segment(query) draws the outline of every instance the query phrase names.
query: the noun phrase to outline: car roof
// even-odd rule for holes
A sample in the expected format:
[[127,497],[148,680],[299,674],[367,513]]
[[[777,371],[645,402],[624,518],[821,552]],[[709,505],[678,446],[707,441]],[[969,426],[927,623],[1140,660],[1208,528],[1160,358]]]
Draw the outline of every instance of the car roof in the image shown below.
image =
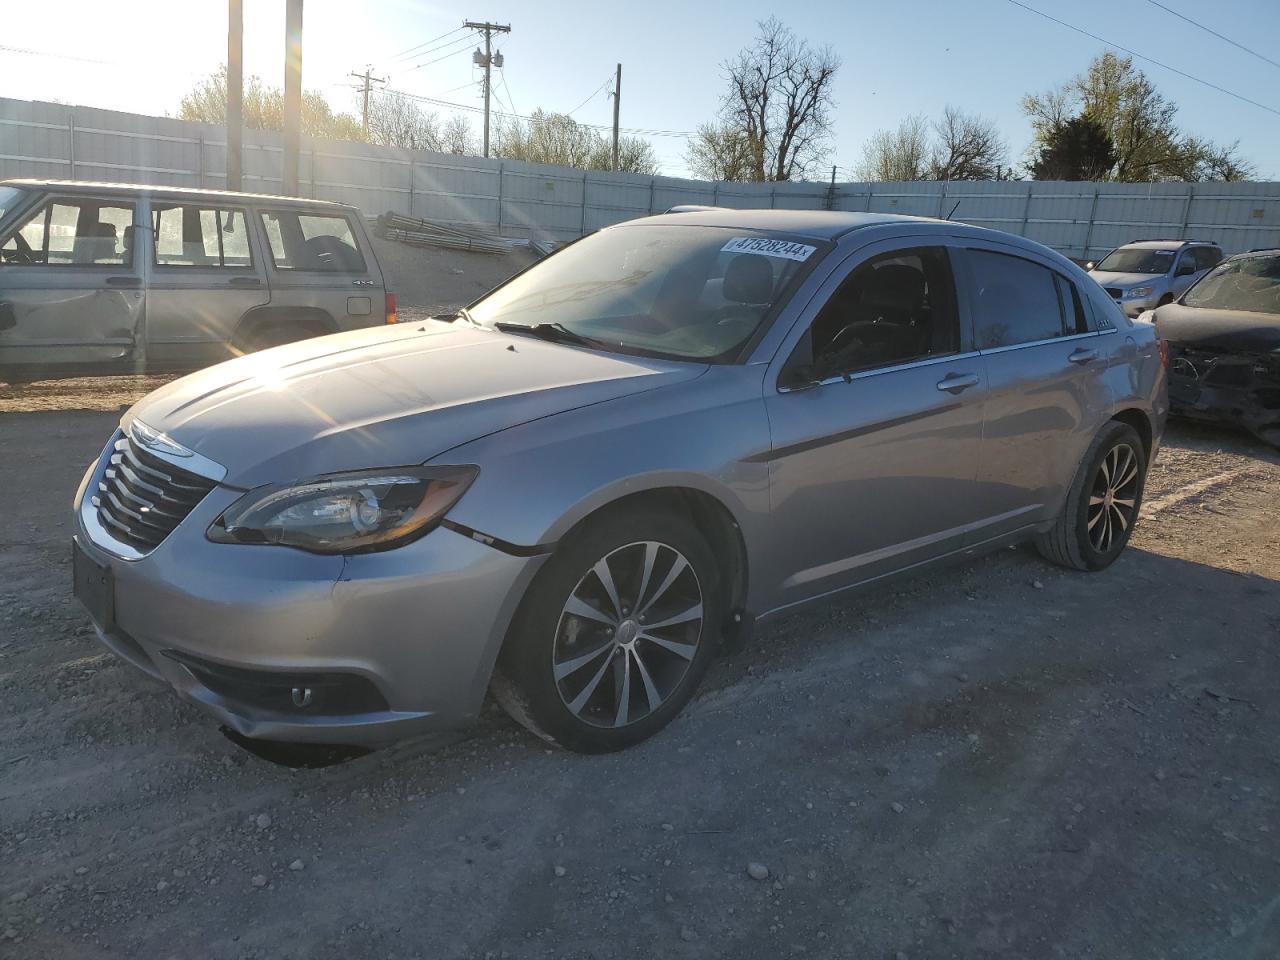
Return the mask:
[[20,187],[28,189],[80,194],[123,196],[152,195],[198,198],[209,197],[230,201],[264,203],[355,210],[353,205],[333,201],[245,192],[161,185],[135,184],[73,180],[37,179],[9,179],[0,181],[0,186]]
[[1122,245],[1116,249],[1176,249],[1185,246],[1196,246],[1196,245],[1217,247],[1219,245],[1211,241],[1169,239],[1163,240],[1156,239],[1152,240],[1131,241]]
[[834,211],[774,209],[738,209],[710,207],[686,212],[662,214],[626,221],[615,226],[629,226],[655,224],[720,227],[753,230],[765,230],[803,236],[819,240],[832,240],[860,227],[897,222],[944,222],[921,218],[889,214]]

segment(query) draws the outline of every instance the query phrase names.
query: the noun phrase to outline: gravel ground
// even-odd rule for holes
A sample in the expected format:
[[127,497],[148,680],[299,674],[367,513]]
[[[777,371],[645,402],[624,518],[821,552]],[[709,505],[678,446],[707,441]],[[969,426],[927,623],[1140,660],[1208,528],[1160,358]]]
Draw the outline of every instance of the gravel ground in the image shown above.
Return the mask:
[[0,539],[0,956],[28,958],[584,958],[651,957],[1280,958],[1280,700],[1274,694],[1280,667],[1280,456],[1246,438],[1175,425],[1149,478],[1147,514],[1124,558],[1102,575],[1069,574],[1017,549],[842,600],[763,627],[748,650],[713,666],[705,691],[664,734],[624,754],[591,758],[550,751],[493,709],[475,727],[320,769],[284,769],[238,749],[202,714],[102,650],[69,593],[68,505],[81,471],[114,426],[115,413],[66,411],[0,415],[0,488],[9,493]]

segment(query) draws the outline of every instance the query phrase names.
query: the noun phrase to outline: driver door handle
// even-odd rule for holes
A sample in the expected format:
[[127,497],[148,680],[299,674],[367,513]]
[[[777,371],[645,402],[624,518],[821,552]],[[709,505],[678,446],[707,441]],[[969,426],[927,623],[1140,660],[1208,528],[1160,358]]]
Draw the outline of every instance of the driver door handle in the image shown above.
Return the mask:
[[1079,348],[1072,352],[1067,358],[1069,362],[1082,365],[1090,362],[1099,356],[1097,349],[1085,348]]
[[952,373],[936,383],[937,390],[954,394],[958,394],[966,389],[976,386],[980,383],[980,378],[974,374],[962,374]]

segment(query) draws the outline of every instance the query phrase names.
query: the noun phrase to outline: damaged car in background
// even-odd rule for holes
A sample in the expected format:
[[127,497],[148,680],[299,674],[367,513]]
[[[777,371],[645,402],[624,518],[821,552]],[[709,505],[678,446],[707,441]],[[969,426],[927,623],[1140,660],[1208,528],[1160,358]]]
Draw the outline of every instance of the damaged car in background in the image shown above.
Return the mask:
[[1280,248],[1237,255],[1219,264],[1177,302],[1163,306],[1150,315],[1169,348],[1169,391],[1172,415],[1239,425],[1269,443],[1280,446]]

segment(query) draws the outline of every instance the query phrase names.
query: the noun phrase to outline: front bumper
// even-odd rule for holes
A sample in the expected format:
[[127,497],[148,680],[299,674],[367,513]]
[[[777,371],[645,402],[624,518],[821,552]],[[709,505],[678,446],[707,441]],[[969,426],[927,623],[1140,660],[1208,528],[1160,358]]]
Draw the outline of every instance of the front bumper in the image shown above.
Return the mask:
[[247,737],[318,743],[376,745],[464,720],[479,712],[498,650],[523,592],[545,557],[514,557],[443,527],[392,551],[351,556],[321,556],[286,547],[214,544],[203,532],[242,493],[216,487],[158,547],[136,560],[123,558],[80,507],[102,464],[89,469],[76,497],[76,543],[94,562],[109,566],[114,584],[115,624],[97,630],[102,641],[121,657],[170,686],[230,728]]
[[1231,353],[1170,341],[1170,373],[1169,388],[1171,413],[1177,416],[1209,422],[1228,423],[1246,429],[1266,442],[1280,446],[1280,359],[1269,353],[1244,351]]

